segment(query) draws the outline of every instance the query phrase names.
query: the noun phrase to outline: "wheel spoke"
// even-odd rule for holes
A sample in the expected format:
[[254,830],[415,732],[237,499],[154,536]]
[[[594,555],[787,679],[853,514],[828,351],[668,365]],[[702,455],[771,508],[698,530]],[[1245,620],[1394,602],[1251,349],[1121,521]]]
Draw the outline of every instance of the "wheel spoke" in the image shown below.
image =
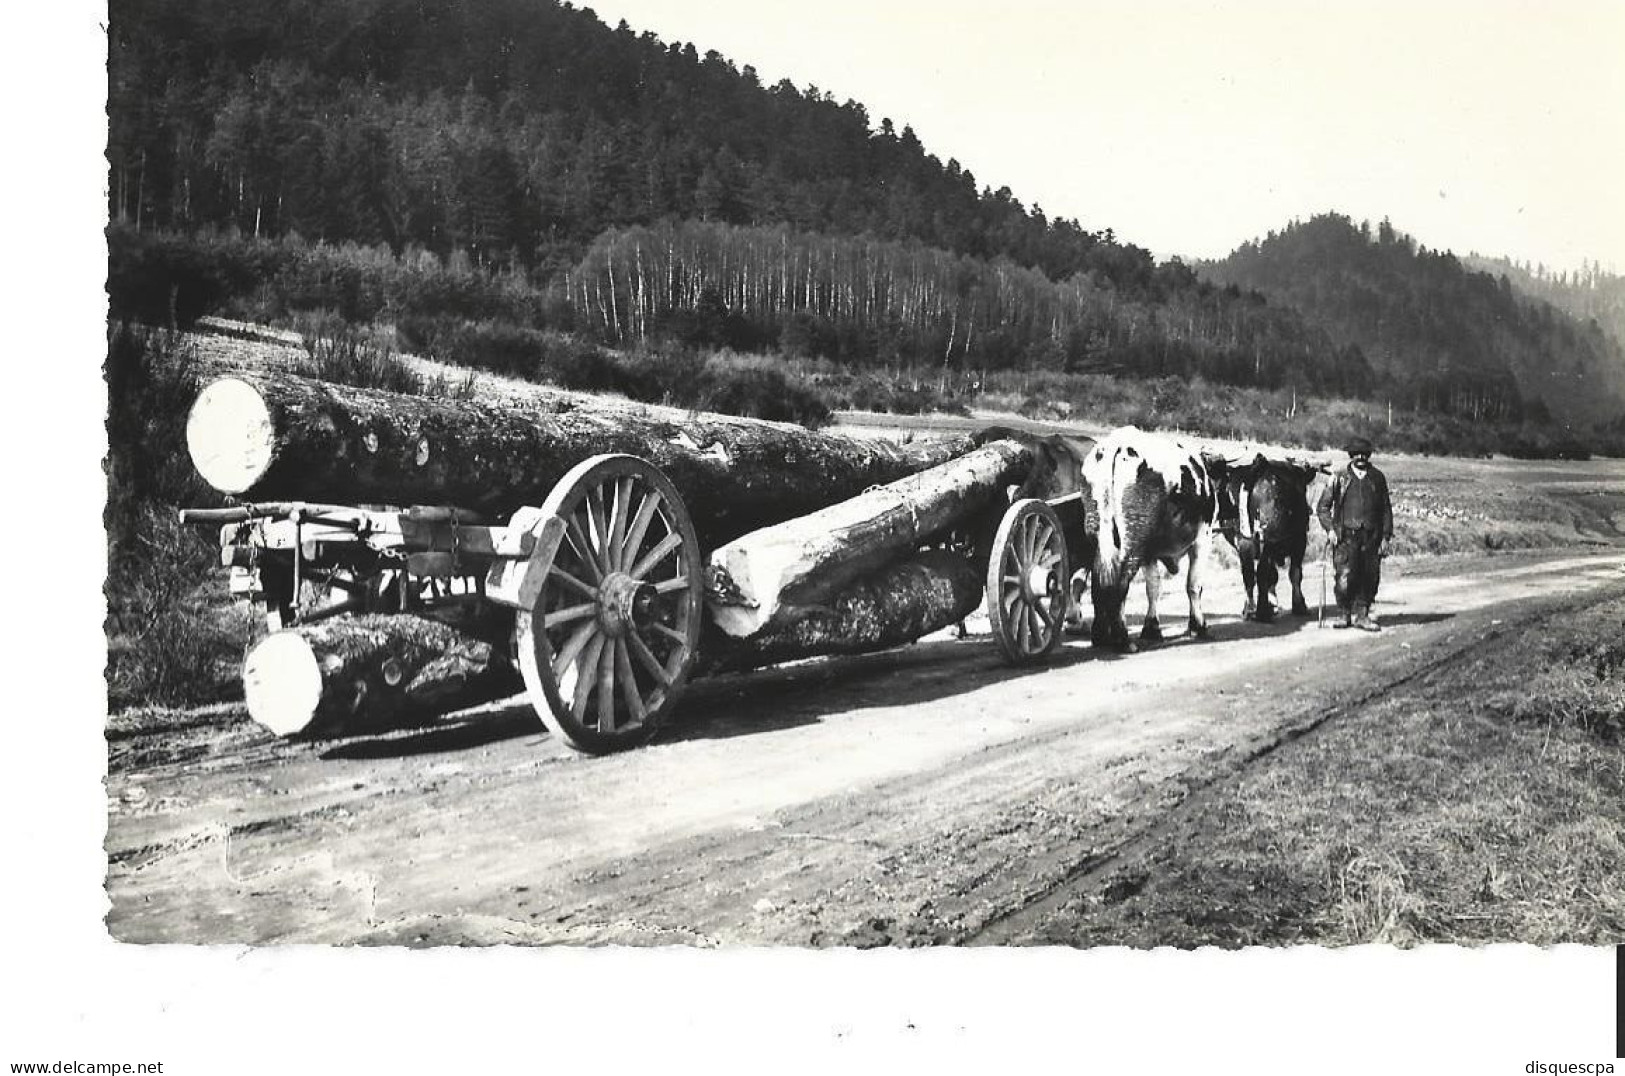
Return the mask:
[[595,557],[595,564],[606,573],[612,569],[607,562],[607,522],[604,518],[604,511],[601,489],[596,487],[588,491],[578,512],[584,512],[586,517],[586,528],[584,532],[591,540],[591,549]]
[[550,576],[557,579],[562,583],[588,598],[596,600],[598,595],[597,590],[562,568],[555,562],[550,569]]
[[1024,652],[1031,652],[1030,627],[1026,613],[1025,602],[1018,601],[1012,608],[1012,616],[1015,623],[1018,648]]
[[614,506],[610,529],[610,537],[607,553],[607,566],[611,571],[619,570],[623,562],[624,554],[623,545],[627,532],[627,516],[632,489],[633,479],[629,476],[618,478],[616,484]]
[[595,586],[602,583],[604,575],[592,553],[590,544],[581,530],[578,519],[572,514],[566,521],[566,535],[580,562],[587,570]]
[[658,489],[649,488],[645,493],[622,549],[621,560],[616,569],[623,571],[633,562],[646,535],[649,526],[661,503],[662,496]]
[[586,603],[556,610],[545,615],[543,624],[544,630],[549,629],[587,617],[595,615],[598,607],[596,603]]
[[648,571],[680,547],[682,543],[682,535],[674,532],[669,534],[636,564],[627,574],[636,580],[641,580]]
[[602,650],[597,673],[597,724],[599,733],[612,733],[615,728],[615,699],[614,692],[615,670],[615,647],[607,644]]
[[581,625],[569,638],[553,663],[554,680],[562,680],[565,672],[572,664],[587,644],[597,634],[597,625],[595,620]]
[[664,667],[649,649],[647,645],[635,630],[625,636],[631,653],[662,686],[671,685],[671,678]]
[[1043,630],[1045,635],[1054,630],[1055,622],[1054,614],[1044,600],[1041,599],[1033,604],[1042,622]]
[[687,574],[673,578],[659,581],[653,584],[656,594],[663,595],[686,589],[690,583]]
[[670,639],[681,646],[686,646],[688,642],[687,634],[659,622],[652,622],[649,627],[656,632]]
[[633,724],[642,724],[646,716],[646,711],[637,686],[627,645],[624,638],[617,638],[614,646],[617,675],[628,711]]
[[588,701],[597,682],[593,673],[607,640],[601,635],[596,635],[582,656],[577,666],[577,679],[571,709],[572,714],[578,722],[584,717]]

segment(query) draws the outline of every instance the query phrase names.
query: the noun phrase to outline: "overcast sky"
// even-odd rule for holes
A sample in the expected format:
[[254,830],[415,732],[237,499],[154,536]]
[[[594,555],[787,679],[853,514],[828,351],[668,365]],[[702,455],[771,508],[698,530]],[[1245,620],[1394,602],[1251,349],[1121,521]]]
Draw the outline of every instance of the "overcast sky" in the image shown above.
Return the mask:
[[1385,215],[1429,247],[1497,254],[1568,269],[1589,258],[1625,272],[1625,2],[1613,0],[1308,3],[1304,0],[1116,0],[1036,0],[900,2],[896,0],[600,0],[589,5],[611,26],[618,21],[753,65],[767,84],[785,78],[865,103],[873,118],[911,124],[930,153],[958,159],[984,185],[1009,186],[1020,200],[1166,254],[1215,257],[1290,220],[1333,209],[1375,222]]

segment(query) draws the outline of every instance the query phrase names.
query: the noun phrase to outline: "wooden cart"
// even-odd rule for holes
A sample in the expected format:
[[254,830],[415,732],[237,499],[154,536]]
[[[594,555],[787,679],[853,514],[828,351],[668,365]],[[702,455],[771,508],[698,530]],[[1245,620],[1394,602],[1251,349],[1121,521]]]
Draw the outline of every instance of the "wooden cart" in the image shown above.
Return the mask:
[[[681,493],[659,469],[637,456],[616,454],[590,457],[568,471],[539,507],[521,509],[500,523],[448,507],[376,508],[285,502],[183,511],[186,522],[221,525],[222,562],[233,570],[232,591],[260,605],[274,630],[358,613],[407,612],[455,623],[509,641],[531,702],[544,724],[568,746],[594,755],[642,745],[656,733],[700,664],[707,622],[706,561]],[[1074,496],[1051,501],[1025,499],[1010,506],[991,535],[960,546],[967,556],[986,557],[986,605],[994,637],[1009,661],[1028,664],[1053,652],[1061,640],[1069,577],[1068,532],[1082,528],[1081,498]]]

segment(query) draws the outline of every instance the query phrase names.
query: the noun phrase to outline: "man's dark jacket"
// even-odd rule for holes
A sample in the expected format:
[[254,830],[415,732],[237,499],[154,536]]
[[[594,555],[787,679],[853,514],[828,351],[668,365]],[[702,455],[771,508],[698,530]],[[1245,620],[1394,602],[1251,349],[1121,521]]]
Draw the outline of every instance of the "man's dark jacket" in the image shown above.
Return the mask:
[[1344,467],[1322,493],[1317,508],[1317,516],[1324,529],[1337,532],[1340,538],[1349,531],[1359,529],[1380,537],[1383,542],[1391,540],[1393,531],[1391,502],[1385,476],[1374,466],[1368,466],[1364,478],[1355,476],[1351,467]]

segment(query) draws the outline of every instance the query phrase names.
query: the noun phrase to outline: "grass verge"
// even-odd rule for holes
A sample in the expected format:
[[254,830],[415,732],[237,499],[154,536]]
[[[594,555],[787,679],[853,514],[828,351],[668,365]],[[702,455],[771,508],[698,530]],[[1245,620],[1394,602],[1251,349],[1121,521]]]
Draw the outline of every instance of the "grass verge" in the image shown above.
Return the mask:
[[109,327],[107,369],[109,392],[106,525],[108,562],[106,582],[109,704],[113,710],[139,704],[193,705],[237,696],[241,657],[251,635],[248,615],[229,601],[214,542],[208,531],[179,524],[175,507],[218,505],[221,500],[195,474],[184,444],[185,417],[199,387],[195,359],[184,336],[122,324]]
[[1544,620],[1538,644],[1522,634],[1504,635],[1414,683],[1282,747],[1204,797],[1200,811],[1184,811],[1143,858],[1122,865],[1054,910],[1031,940],[1047,943],[1242,947],[1302,943],[1333,945],[1503,942],[1615,944],[1625,940],[1625,674],[1625,597],[1616,597]]

